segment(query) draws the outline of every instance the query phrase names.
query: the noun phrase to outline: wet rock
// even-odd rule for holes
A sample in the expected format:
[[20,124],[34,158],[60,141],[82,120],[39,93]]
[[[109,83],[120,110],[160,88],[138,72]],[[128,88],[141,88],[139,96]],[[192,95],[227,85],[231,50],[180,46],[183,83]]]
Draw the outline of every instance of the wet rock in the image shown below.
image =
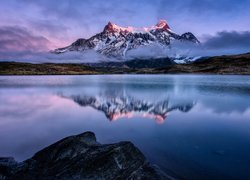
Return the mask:
[[149,163],[139,149],[134,146],[131,142],[118,142],[120,143],[102,145],[96,141],[95,133],[90,132],[86,132],[78,135],[65,138],[49,146],[38,152],[31,158],[21,163],[17,163],[13,158],[0,158],[0,179],[57,179],[119,179],[173,179],[168,176],[157,167]]

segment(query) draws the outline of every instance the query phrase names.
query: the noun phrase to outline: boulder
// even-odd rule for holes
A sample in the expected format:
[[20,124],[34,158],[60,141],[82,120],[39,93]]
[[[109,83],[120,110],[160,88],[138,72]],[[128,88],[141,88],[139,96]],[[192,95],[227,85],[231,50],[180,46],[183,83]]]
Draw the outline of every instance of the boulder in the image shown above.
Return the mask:
[[48,180],[53,179],[108,179],[106,180],[115,179],[173,179],[160,170],[157,166],[150,164],[140,150],[134,146],[131,142],[121,142],[113,144],[101,144],[96,141],[95,133],[90,132],[86,132],[78,135],[67,137],[49,146],[38,152],[31,158],[19,163],[12,158],[0,158],[0,180],[17,179],[23,179],[27,180],[32,179],[44,179]]

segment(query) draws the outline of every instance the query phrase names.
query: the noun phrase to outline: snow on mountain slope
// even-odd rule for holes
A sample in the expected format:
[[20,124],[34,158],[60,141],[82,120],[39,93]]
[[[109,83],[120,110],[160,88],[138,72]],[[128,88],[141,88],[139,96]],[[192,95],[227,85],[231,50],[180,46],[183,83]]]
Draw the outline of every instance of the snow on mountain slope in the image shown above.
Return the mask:
[[125,27],[121,27],[115,24],[110,22],[105,26],[103,31],[93,36],[88,39],[79,39],[67,47],[55,49],[52,53],[64,53],[72,51],[84,52],[88,50],[93,50],[99,53],[108,57],[117,57],[122,58],[126,57],[129,51],[137,49],[141,47],[152,46],[153,45],[159,46],[164,49],[171,49],[172,42],[189,43],[196,44],[200,43],[198,39],[190,32],[185,33],[181,35],[174,33],[170,28],[170,27],[165,20],[160,20],[155,26],[144,28]]

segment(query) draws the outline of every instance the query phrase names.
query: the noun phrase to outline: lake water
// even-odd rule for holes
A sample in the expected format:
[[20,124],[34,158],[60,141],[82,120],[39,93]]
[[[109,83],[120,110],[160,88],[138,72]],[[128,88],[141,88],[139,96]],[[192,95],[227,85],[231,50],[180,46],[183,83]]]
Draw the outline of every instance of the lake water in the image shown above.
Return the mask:
[[145,155],[149,161],[156,164],[165,171],[180,178],[187,179],[250,179],[250,76],[187,75],[98,75],[94,76],[0,76],[0,156],[12,156],[21,161],[32,156],[37,151],[64,137],[86,131],[94,131],[100,143],[113,143],[121,141],[132,141]]

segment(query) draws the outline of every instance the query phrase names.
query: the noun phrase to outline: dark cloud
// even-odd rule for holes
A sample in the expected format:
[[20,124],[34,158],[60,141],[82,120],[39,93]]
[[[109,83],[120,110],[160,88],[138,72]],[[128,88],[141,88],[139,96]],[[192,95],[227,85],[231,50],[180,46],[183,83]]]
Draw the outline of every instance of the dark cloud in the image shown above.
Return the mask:
[[218,32],[213,36],[209,35],[205,35],[204,40],[201,45],[194,48],[190,51],[190,55],[193,56],[207,56],[226,55],[239,54],[246,53],[250,52],[250,31],[220,31],[222,32]]
[[217,33],[213,36],[209,35],[205,35],[204,40],[201,45],[194,48],[190,51],[189,55],[194,56],[209,56],[226,55],[239,54],[246,53],[250,52],[250,31],[239,31],[241,32],[233,31],[222,31]]
[[49,40],[42,36],[38,36],[33,34],[26,29],[21,27],[15,26],[9,26],[5,27],[0,27],[0,52],[3,53],[13,52],[32,51],[44,51],[49,49],[50,44]]
[[214,36],[210,36],[204,44],[205,47],[209,49],[249,49],[250,52],[250,31],[245,31],[241,32],[233,31],[232,32],[222,31],[223,32],[219,32]]

